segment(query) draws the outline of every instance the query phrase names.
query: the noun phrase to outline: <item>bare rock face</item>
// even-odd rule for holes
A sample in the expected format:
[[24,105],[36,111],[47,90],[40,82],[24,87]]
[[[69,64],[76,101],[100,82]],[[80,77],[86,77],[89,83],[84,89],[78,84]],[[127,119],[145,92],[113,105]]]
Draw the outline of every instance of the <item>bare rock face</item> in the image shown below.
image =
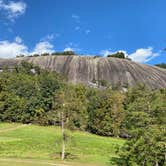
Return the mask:
[[108,82],[113,86],[118,86],[123,87],[136,85],[134,84],[139,83],[143,83],[147,84],[150,88],[166,88],[166,70],[153,66],[146,65],[133,62],[128,60],[116,58],[97,57],[87,56],[42,56],[38,57],[29,57],[9,59],[0,59],[0,69],[4,66],[13,66],[20,63],[22,60],[27,61],[39,66],[44,69],[47,69],[52,71],[56,71],[58,73],[63,74],[68,77],[69,82],[74,83],[82,83],[88,85],[92,84],[94,80],[104,80]]

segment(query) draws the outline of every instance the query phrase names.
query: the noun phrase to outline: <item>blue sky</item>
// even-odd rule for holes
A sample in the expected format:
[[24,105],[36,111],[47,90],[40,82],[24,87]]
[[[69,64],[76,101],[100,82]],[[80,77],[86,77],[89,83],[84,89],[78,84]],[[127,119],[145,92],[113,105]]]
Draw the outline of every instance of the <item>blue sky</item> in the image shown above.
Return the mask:
[[79,54],[105,55],[118,51],[123,51],[124,53],[135,61],[143,63],[154,64],[162,62],[166,62],[166,54],[163,50],[166,46],[166,0],[20,0],[0,0],[0,58],[13,57],[18,54],[27,54],[49,52],[68,50],[73,50]]

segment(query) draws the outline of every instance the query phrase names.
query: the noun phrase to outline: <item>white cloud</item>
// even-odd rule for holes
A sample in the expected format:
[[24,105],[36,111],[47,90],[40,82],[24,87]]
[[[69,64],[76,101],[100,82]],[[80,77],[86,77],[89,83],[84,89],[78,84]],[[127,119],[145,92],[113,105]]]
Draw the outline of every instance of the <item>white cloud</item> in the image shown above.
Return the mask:
[[159,52],[157,53],[153,52],[153,48],[151,47],[147,47],[149,48],[143,48],[137,49],[134,53],[130,54],[127,53],[127,51],[121,50],[115,51],[111,51],[111,49],[102,50],[100,53],[101,55],[105,56],[113,54],[117,52],[123,52],[123,53],[134,61],[137,62],[144,63],[149,61],[157,56],[159,56]]
[[127,52],[123,50],[119,50],[114,52],[115,51],[111,51],[111,49],[106,49],[108,50],[103,50],[99,53],[102,55],[106,57],[106,56],[117,53],[118,52],[122,52],[126,55],[124,56],[128,56]]
[[15,42],[18,43],[22,43],[22,39],[18,36],[15,37]]
[[54,34],[50,34],[46,36],[47,41],[48,40],[50,40],[54,39]]
[[76,31],[80,30],[80,26],[76,26],[75,29]]
[[72,18],[78,20],[80,19],[80,16],[76,15],[77,14],[72,14]]
[[72,14],[72,16],[71,16],[76,23],[80,23],[80,16],[76,15],[77,14]]
[[159,53],[155,53],[153,52],[153,48],[151,47],[147,47],[149,48],[142,48],[138,49],[133,53],[129,55],[129,59],[130,58],[134,61],[142,63],[147,62],[156,57],[157,56],[159,56]]
[[54,47],[49,41],[42,41],[37,43],[34,48],[30,51],[27,46],[22,43],[22,39],[18,36],[16,37],[15,37],[14,41],[11,42],[7,40],[1,41],[0,42],[0,58],[12,58],[17,56],[18,55],[22,54],[26,55],[31,54],[35,54],[50,53],[55,52]]
[[63,50],[66,51],[74,51],[74,49],[70,47],[67,47]]
[[[53,45],[48,41],[41,41],[36,44],[34,48],[30,51],[26,45],[24,43],[23,45],[22,39],[18,36],[16,36],[14,40],[12,42],[7,40],[0,41],[0,58],[9,58],[16,57],[16,55],[24,54],[26,55],[31,54],[35,54],[50,53],[55,52],[54,45]],[[151,47],[147,47],[149,48],[143,48],[137,49],[134,53],[130,54],[123,50],[113,51],[110,50],[112,49],[103,50],[99,53],[101,54],[104,56],[105,56],[116,53],[117,52],[123,52],[123,53],[134,61],[138,62],[143,63],[147,62],[159,55],[160,52],[157,53],[153,52],[153,48]],[[67,44],[65,49],[63,50],[66,51],[79,51],[82,49],[79,49],[77,44],[72,43],[68,43],[70,44]]]
[[108,50],[103,50],[99,52],[101,53],[100,54],[106,57],[107,56],[113,53],[112,51]]
[[84,32],[87,34],[88,34],[92,31],[88,29]]
[[40,39],[42,40],[40,41],[50,41],[54,39],[55,37],[55,35],[53,34],[49,34],[44,37]]
[[16,42],[16,41],[11,42],[7,41],[0,41],[0,58],[11,58],[16,56],[17,55],[24,54],[28,54],[28,50],[27,46],[24,45],[24,44]]
[[25,5],[27,4],[21,1],[16,2],[14,1],[10,1],[6,3],[5,2],[4,0],[0,0],[0,12],[2,12],[4,17],[5,17],[11,21],[13,21],[19,16],[24,14],[26,10],[27,5]]
[[30,54],[37,54],[50,53],[54,52],[54,48],[53,50],[54,46],[49,42],[47,41],[43,41],[38,43],[37,43],[35,47],[33,52]]
[[65,47],[64,51],[70,51],[79,52],[83,49],[79,48],[79,45],[76,43],[75,43],[70,42],[66,44]]
[[76,25],[74,29],[75,31],[79,31],[83,30],[81,31],[87,35],[92,31],[89,29],[87,28],[89,27],[87,27],[85,22],[82,22],[82,21],[79,15],[75,14],[71,14],[73,15],[71,16],[74,21]]

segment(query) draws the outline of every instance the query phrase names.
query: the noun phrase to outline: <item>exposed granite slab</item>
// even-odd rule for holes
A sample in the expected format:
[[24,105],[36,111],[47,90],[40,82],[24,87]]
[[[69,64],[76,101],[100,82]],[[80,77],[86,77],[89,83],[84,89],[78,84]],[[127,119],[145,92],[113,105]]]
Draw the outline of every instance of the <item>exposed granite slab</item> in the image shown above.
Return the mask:
[[139,82],[140,83],[144,83],[153,88],[159,88],[163,87],[166,88],[166,70],[158,67],[141,64],[127,60],[123,59],[115,58],[100,57],[84,56],[41,56],[39,57],[28,57],[8,59],[0,59],[0,69],[4,66],[8,66],[12,67],[16,64],[18,64],[23,60],[27,61],[39,66],[44,69],[48,69],[66,75],[68,78],[69,82],[76,83],[83,83],[87,85],[91,84],[92,80],[105,80],[111,83],[112,87],[117,85],[123,87],[128,86],[132,86]]

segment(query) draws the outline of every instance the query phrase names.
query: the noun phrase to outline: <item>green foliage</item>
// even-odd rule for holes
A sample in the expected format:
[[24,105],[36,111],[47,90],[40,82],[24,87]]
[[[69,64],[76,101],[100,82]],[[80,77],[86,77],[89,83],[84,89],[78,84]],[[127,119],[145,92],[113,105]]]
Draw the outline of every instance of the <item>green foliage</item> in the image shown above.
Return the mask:
[[101,79],[102,80],[97,80],[93,78],[92,83],[97,85],[97,87],[107,87],[105,88],[111,87],[110,83],[108,81]]
[[95,95],[91,93],[92,96],[88,96],[90,97],[90,102],[88,110],[89,114],[89,119],[88,128],[91,132],[102,135],[113,136],[119,136],[120,132],[121,123],[122,123],[124,117],[124,113],[123,104],[124,97],[120,92],[116,92],[109,89],[107,89],[103,91],[97,91],[99,92],[94,91]]
[[72,86],[74,85],[70,85],[66,87],[65,87],[57,93],[55,95],[55,101],[54,99],[55,106],[54,110],[57,115],[57,118],[63,108],[64,116],[65,126],[70,129],[76,129],[85,130],[87,126],[87,121],[88,117],[87,110],[87,101],[88,103],[86,96],[86,87],[82,85],[78,85]]
[[[47,115],[46,113],[51,109],[53,105],[53,101],[54,93],[63,86],[63,82],[61,78],[57,74],[41,70],[41,69],[30,64],[24,61],[21,65],[17,66],[12,71],[8,71],[0,73],[0,83],[1,81],[0,88],[0,121],[7,121],[29,123],[31,122],[43,124],[48,123],[45,119],[46,119]],[[38,110],[43,110],[40,114],[35,112]]]
[[125,59],[125,54],[122,52],[117,52],[117,53],[106,56],[109,57],[113,57],[123,59]]
[[94,59],[102,57],[100,56],[102,55],[100,55],[93,56]]
[[73,51],[65,51],[63,52],[54,52],[50,55],[67,55],[65,56],[70,55],[75,55],[77,54]]
[[38,54],[34,54],[31,56],[36,57],[41,56]]
[[126,116],[124,123],[125,128],[130,136],[126,144],[120,151],[120,156],[121,156],[120,160],[117,160],[118,165],[131,166],[138,166],[142,165],[147,166],[155,165],[160,166],[164,166],[166,163],[166,128],[165,130],[166,122],[166,91],[164,90],[152,91],[143,85],[136,86],[138,87],[133,88],[128,91],[125,106],[127,111]]
[[25,57],[25,55],[21,54],[22,55],[17,55],[16,58],[23,57]]
[[164,63],[159,63],[161,64],[156,64],[155,66],[166,69],[166,64]]
[[45,53],[41,54],[41,56],[49,56],[51,54],[49,53]]
[[50,56],[51,54],[53,56],[58,55],[56,56],[61,55],[66,56],[71,55],[75,55],[77,54],[73,51],[62,51],[64,52],[59,52],[47,53],[47,52],[40,54],[38,54],[34,53],[36,54],[26,55],[17,55],[16,58],[25,57],[25,56],[32,57],[46,56]]
[[[26,62],[22,62],[19,66],[17,66],[11,71],[6,70],[5,72],[0,73],[0,97],[1,101],[0,106],[1,111],[0,116],[0,121],[6,121],[28,123],[36,123],[44,125],[51,124],[60,124],[59,114],[62,109],[65,113],[65,124],[67,128],[72,129],[86,130],[98,134],[103,135],[120,136],[121,124],[124,116],[123,109],[123,100],[124,96],[119,92],[108,89],[101,91],[89,88],[83,85],[73,85],[65,84],[60,76],[55,73],[42,70],[38,67]],[[99,81],[100,86],[107,86],[107,82],[103,80]]]
[[99,80],[98,82],[99,86],[108,87],[110,86],[108,82],[109,81],[103,80]]

